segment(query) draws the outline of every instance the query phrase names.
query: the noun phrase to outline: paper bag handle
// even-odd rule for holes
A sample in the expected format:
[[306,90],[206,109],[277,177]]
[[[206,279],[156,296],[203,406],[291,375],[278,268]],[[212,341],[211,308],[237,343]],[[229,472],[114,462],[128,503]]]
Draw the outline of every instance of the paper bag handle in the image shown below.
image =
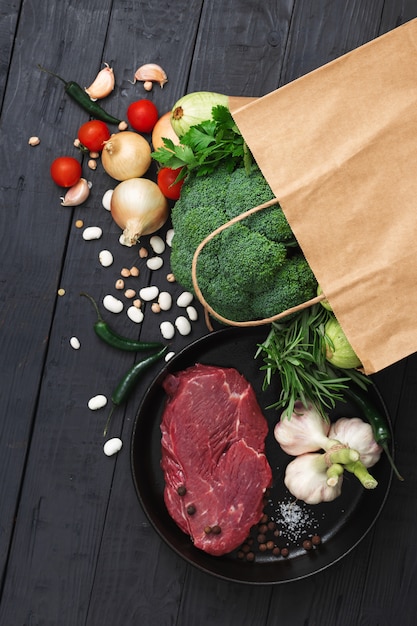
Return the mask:
[[274,198],[266,202],[250,209],[236,216],[213,231],[201,241],[194,253],[192,263],[192,279],[195,293],[198,299],[205,309],[207,319],[207,312],[223,323],[234,326],[247,327],[265,325],[278,320],[290,314],[298,312],[320,302],[326,298],[323,293],[311,299],[290,308],[273,316],[259,320],[241,321],[237,321],[231,320],[217,313],[208,303],[204,297],[199,286],[197,278],[197,260],[204,246],[218,234],[232,225],[246,218],[255,213],[278,203],[278,199]]

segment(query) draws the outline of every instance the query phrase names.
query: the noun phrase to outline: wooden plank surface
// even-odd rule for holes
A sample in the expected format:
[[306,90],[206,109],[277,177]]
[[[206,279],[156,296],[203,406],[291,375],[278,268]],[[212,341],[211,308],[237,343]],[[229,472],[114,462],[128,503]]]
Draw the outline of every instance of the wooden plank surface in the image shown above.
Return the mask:
[[[89,84],[106,61],[115,69],[116,89],[102,105],[115,115],[124,116],[129,103],[146,95],[141,85],[130,82],[140,64],[153,61],[165,67],[170,82],[148,94],[163,114],[186,91],[211,90],[236,95],[262,95],[416,16],[416,3],[377,0],[344,2],[285,0],[256,3],[249,0],[180,0],[176,3],[95,0],[67,2],[24,0],[3,3],[0,12],[1,73],[0,167],[2,254],[0,272],[1,393],[0,450],[0,565],[1,579],[0,624],[11,626],[182,625],[310,625],[330,626],[414,624],[417,606],[413,583],[416,559],[412,541],[417,511],[413,450],[417,432],[410,420],[416,400],[416,357],[412,357],[375,376],[394,422],[398,462],[407,479],[404,483],[394,482],[382,515],[362,544],[335,566],[308,579],[279,586],[247,586],[216,579],[186,564],[159,539],[138,503],[131,478],[129,444],[138,404],[158,368],[147,373],[128,404],[114,413],[110,434],[121,437],[125,445],[117,457],[104,457],[102,431],[109,407],[94,414],[85,407],[89,398],[99,392],[109,396],[117,378],[135,361],[131,355],[121,354],[100,343],[93,332],[94,312],[79,291],[86,290],[99,301],[108,293],[116,294],[114,286],[122,267],[139,266],[141,276],[128,282],[137,289],[150,283],[166,289],[170,250],[164,252],[164,270],[151,274],[135,248],[125,248],[118,243],[119,230],[101,204],[102,193],[116,185],[100,168],[91,173],[83,162],[84,175],[93,181],[92,193],[86,204],[72,209],[60,207],[60,191],[49,178],[49,163],[60,154],[79,156],[72,143],[80,124],[89,117],[65,95],[62,83],[36,70],[38,62],[83,86]],[[159,319],[148,311],[141,326],[135,327],[125,315],[110,316],[112,324],[125,334],[159,339]],[[104,228],[100,241],[84,242],[75,220]],[[174,351],[208,332],[201,314],[189,338],[175,337]],[[98,251],[107,248],[114,252],[114,265],[105,269],[98,264]],[[31,149],[26,142],[32,134],[41,137],[40,145]],[[73,334],[81,340],[80,351],[68,347]],[[180,285],[170,286],[176,296],[182,291]],[[179,311],[174,308],[167,316],[173,320]]]

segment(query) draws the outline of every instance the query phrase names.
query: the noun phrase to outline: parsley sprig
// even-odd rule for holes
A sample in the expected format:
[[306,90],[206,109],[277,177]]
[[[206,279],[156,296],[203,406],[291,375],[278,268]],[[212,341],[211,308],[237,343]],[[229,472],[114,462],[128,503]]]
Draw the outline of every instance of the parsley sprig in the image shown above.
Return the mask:
[[329,419],[325,409],[333,409],[337,400],[343,400],[343,391],[351,380],[364,389],[368,383],[367,378],[355,369],[340,369],[330,365],[326,358],[326,340],[324,327],[329,315],[328,311],[319,304],[305,310],[286,321],[272,323],[270,331],[265,341],[259,345],[255,356],[263,355],[264,365],[259,368],[264,371],[263,390],[269,387],[276,373],[281,377],[281,392],[279,398],[270,408],[284,408],[287,415],[292,416],[296,400],[301,400],[306,408],[310,401],[325,420]]
[[204,176],[213,172],[220,163],[232,171],[242,164],[248,171],[253,160],[250,152],[228,108],[222,105],[213,106],[211,119],[193,126],[180,138],[181,144],[176,146],[171,139],[163,138],[163,146],[152,153],[152,157],[162,165],[174,169],[183,168],[178,179],[185,177],[188,172],[194,170],[197,176]]

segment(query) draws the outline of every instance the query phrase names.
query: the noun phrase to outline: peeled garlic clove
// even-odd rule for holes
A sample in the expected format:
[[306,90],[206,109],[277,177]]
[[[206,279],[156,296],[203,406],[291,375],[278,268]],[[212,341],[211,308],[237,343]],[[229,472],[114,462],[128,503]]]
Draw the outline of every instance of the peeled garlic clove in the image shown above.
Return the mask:
[[83,203],[89,196],[92,183],[83,178],[81,178],[76,184],[69,188],[65,196],[61,198],[62,202],[61,203],[62,206],[77,206]]
[[115,81],[113,69],[109,67],[108,63],[104,63],[106,67],[101,70],[97,75],[95,79],[91,85],[87,88],[85,88],[86,93],[89,95],[90,99],[94,101],[105,97],[110,94],[113,89],[114,89]]
[[149,63],[139,67],[135,73],[134,78],[134,82],[138,81],[149,82],[158,82],[162,89],[164,85],[168,80],[167,76],[164,70],[158,65],[153,63]]

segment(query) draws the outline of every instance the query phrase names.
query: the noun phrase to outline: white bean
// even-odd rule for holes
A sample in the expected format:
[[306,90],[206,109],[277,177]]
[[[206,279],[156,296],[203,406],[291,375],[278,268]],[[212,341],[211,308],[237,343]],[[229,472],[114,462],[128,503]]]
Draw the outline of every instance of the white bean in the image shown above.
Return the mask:
[[165,248],[165,243],[161,237],[157,236],[152,236],[150,239],[150,244],[155,254],[161,254],[164,252]]
[[168,340],[173,338],[175,334],[175,328],[173,324],[169,321],[165,321],[160,324],[160,330],[163,337],[163,338]]
[[123,302],[112,295],[106,295],[103,299],[103,306],[109,311],[113,313],[120,313],[123,309]]
[[164,358],[167,363],[175,354],[175,352],[173,351],[171,351],[167,353]]
[[162,311],[169,311],[172,305],[172,297],[170,293],[165,291],[159,293],[158,299],[158,303]]
[[105,209],[109,211],[110,211],[111,207],[111,198],[113,194],[114,189],[108,189],[104,194],[102,198],[102,204]]
[[104,267],[108,267],[112,265],[114,259],[112,253],[108,250],[101,250],[99,254],[99,260],[100,264]]
[[174,234],[174,229],[169,229],[166,234],[166,242],[169,247],[171,247]]
[[114,437],[116,438],[112,438],[105,442],[104,447],[103,445],[103,450],[106,456],[111,456],[115,454],[121,450],[123,444],[120,438]]
[[186,317],[182,316],[178,316],[175,321],[175,326],[179,333],[183,336],[190,334],[191,330],[191,326],[190,322]]
[[136,323],[140,323],[144,320],[144,315],[141,309],[136,307],[137,306],[131,305],[127,310],[127,314],[130,320]]
[[186,307],[190,305],[193,299],[193,294],[190,292],[185,291],[179,295],[176,302],[178,307]]
[[88,404],[88,408],[91,410],[97,410],[103,408],[107,403],[107,399],[105,395],[99,394],[89,399]]
[[187,314],[190,320],[193,321],[197,321],[198,317],[198,313],[195,307],[193,306],[187,306],[186,309]]
[[99,227],[95,226],[91,226],[85,228],[82,235],[84,240],[88,241],[89,240],[93,240],[101,238],[102,234],[102,229]]
[[146,263],[147,267],[152,270],[156,270],[160,269],[163,265],[163,261],[162,257],[158,256],[156,256],[148,259]]
[[76,350],[80,349],[80,342],[78,338],[74,336],[75,337],[71,337],[69,342],[72,348]]
[[145,301],[149,301],[153,300],[157,298],[159,294],[159,288],[156,286],[148,286],[150,287],[145,287],[140,290],[139,292],[139,296],[141,299]]

